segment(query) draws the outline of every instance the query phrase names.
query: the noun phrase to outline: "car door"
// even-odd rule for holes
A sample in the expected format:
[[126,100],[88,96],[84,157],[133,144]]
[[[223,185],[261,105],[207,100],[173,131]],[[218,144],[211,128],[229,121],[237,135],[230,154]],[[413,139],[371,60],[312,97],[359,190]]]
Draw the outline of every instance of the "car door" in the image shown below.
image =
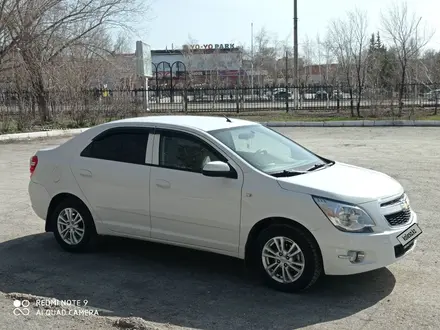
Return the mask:
[[148,145],[150,130],[146,128],[126,127],[108,129],[96,137],[75,159],[72,165],[73,174],[86,198],[108,231],[136,237],[149,237],[151,228],[149,204],[149,178],[151,169],[148,160]]
[[175,242],[192,246],[197,246],[233,254],[238,253],[241,204],[241,191],[243,183],[243,176],[239,167],[229,160],[229,164],[237,171],[237,179],[203,176],[202,171],[203,166],[206,162],[218,160],[228,162],[227,158],[205,140],[192,134],[169,130],[158,130],[154,140],[153,159],[155,166],[151,168],[150,195],[151,225],[152,229],[151,238]]

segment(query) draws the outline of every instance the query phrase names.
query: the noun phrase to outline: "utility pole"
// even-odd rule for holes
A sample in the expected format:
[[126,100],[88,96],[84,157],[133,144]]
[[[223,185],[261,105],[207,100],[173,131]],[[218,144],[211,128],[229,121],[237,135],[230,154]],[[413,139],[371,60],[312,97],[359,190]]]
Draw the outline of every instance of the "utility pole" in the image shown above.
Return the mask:
[[253,23],[251,23],[251,90],[252,96],[254,93],[253,89],[254,85],[254,49],[253,45],[254,41],[253,32]]
[[288,70],[288,52],[286,49],[285,58],[285,67],[286,71],[285,76],[285,97],[286,113],[290,112],[289,111],[289,106],[288,99],[289,95],[288,88],[288,77],[289,79]]
[[294,27],[293,28],[294,32],[293,35],[294,55],[294,86],[298,88],[298,80],[299,82],[298,75],[298,27],[297,6],[297,0],[294,0],[294,6],[293,10],[294,12],[293,23]]

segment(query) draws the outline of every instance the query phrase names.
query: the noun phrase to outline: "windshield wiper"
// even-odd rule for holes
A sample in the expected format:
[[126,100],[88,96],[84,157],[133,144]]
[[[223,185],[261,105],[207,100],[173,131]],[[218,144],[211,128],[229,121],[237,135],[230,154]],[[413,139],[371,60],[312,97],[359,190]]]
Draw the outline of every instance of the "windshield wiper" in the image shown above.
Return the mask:
[[316,164],[314,165],[310,168],[305,171],[308,172],[316,170],[320,168],[327,167],[325,166],[330,165],[326,163],[322,163],[320,164]]
[[305,171],[284,170],[282,171],[272,173],[268,173],[271,175],[275,177],[287,177],[299,175],[308,173],[317,169],[332,165],[336,162],[332,161],[331,161],[327,163],[322,163],[313,165],[313,166]]
[[303,171],[297,171],[287,170],[283,170],[283,171],[271,173],[269,174],[275,177],[289,177],[304,174],[307,172]]

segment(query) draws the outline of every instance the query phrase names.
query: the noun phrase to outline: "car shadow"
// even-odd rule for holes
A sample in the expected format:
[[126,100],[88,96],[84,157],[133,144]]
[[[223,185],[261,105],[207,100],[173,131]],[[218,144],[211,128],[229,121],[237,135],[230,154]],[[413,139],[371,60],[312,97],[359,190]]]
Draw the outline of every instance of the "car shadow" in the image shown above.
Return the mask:
[[301,294],[290,294],[274,291],[266,287],[247,271],[240,260],[213,254],[147,242],[116,238],[105,238],[98,252],[86,254],[71,254],[61,250],[51,235],[46,233],[28,236],[0,243],[1,269],[0,291],[8,293],[17,292],[69,300],[89,300],[89,305],[101,310],[100,315],[119,316],[137,316],[153,322],[174,324],[179,326],[209,329],[275,329],[298,328],[344,318],[371,307],[391,293],[395,284],[395,278],[388,268],[358,275],[339,277],[324,277],[310,290]]

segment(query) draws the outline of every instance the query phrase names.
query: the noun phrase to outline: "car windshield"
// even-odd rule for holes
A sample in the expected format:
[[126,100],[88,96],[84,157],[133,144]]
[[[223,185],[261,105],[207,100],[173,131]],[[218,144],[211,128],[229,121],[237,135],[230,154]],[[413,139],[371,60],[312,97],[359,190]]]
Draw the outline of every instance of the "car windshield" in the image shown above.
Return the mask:
[[228,147],[257,169],[271,175],[282,173],[287,174],[296,171],[305,171],[317,166],[326,164],[325,162],[309,151],[305,149],[283,135],[262,125],[250,125],[239,127],[210,131],[209,133]]

